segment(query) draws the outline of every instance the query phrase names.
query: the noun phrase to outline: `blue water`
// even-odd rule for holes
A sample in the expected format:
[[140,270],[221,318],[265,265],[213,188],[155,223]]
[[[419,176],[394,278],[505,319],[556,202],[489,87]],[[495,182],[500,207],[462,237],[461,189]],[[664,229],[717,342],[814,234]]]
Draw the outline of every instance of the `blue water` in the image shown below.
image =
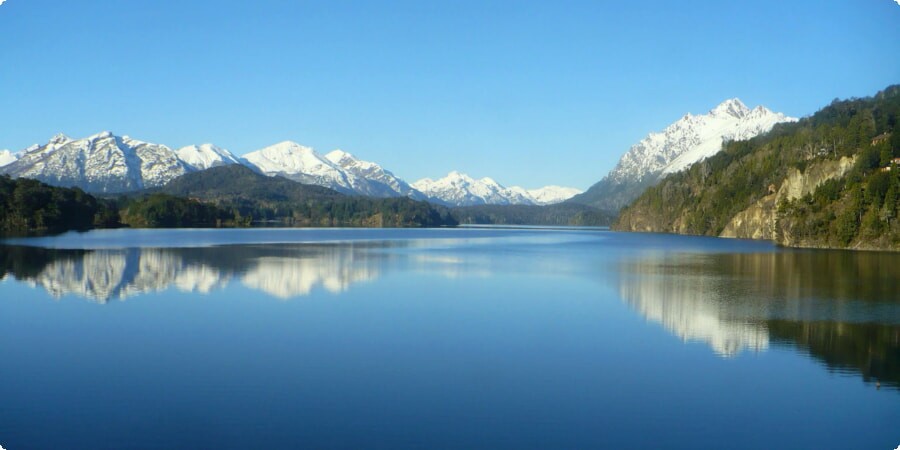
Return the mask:
[[786,250],[764,242],[587,230],[493,229],[251,229],[247,230],[109,230],[5,241],[0,249],[0,445],[7,449],[257,448],[896,448],[900,435],[900,254]]

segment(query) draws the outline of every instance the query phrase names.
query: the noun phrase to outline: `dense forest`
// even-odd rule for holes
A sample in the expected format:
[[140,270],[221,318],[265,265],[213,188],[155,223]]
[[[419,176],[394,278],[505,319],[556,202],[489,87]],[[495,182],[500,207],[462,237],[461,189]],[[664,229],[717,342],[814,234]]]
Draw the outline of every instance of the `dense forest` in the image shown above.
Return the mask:
[[236,220],[228,211],[191,199],[157,193],[151,195],[134,198],[122,198],[115,203],[118,207],[120,221],[122,225],[138,228],[212,227],[233,226],[249,226],[249,220]]
[[533,205],[482,205],[451,208],[451,214],[459,223],[468,224],[525,225],[576,226],[609,226],[612,220],[612,215],[589,206],[572,203],[561,203],[550,205],[541,206]]
[[24,178],[13,179],[6,175],[0,177],[0,234],[50,233],[71,230],[85,230],[93,228],[112,228],[125,226],[140,227],[186,227],[246,225],[246,222],[235,222],[229,212],[194,200],[159,194],[111,199],[98,198],[77,188],[64,188],[51,186],[36,180]]
[[[866,248],[900,249],[900,222],[898,218],[900,181],[900,85],[894,85],[872,97],[835,101],[813,115],[794,123],[776,125],[771,132],[746,141],[728,142],[720,153],[694,165],[686,171],[671,175],[623,210],[613,227],[622,230],[672,232],[689,234],[771,238],[782,244],[809,247]],[[771,229],[747,230],[748,223],[754,227]]]
[[22,178],[15,179],[3,174],[0,178],[0,233],[23,233],[33,231],[60,231],[74,229],[87,229],[97,226],[114,226],[118,223],[117,212],[110,202],[102,201],[78,188],[63,188],[53,187],[35,180]]
[[416,201],[406,198],[378,198],[355,196],[347,196],[323,187],[303,184],[280,177],[271,177],[259,174],[244,166],[231,165],[218,167],[185,175],[160,188],[159,192],[175,196],[195,198],[214,205],[218,208],[227,211],[227,215],[237,222],[249,220],[277,222],[292,226],[428,227],[457,225],[456,221],[445,208],[438,208],[425,202]]
[[387,199],[345,196],[327,188],[306,185],[278,177],[272,178],[257,174],[241,166],[232,166],[212,169],[182,177],[162,189],[110,198],[98,198],[77,188],[54,187],[32,179],[0,176],[0,234],[17,235],[117,227],[153,228],[247,226],[257,223],[272,222],[292,226],[348,226],[393,227],[450,226],[457,224],[447,209],[403,198]]

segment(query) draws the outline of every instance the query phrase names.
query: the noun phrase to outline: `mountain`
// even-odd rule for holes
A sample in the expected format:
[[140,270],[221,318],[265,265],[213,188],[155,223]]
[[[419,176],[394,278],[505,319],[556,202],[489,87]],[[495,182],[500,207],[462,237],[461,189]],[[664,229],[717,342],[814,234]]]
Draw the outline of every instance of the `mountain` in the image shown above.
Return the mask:
[[751,109],[736,98],[725,101],[703,115],[687,114],[661,131],[652,133],[630,148],[621,158],[613,170],[584,193],[573,197],[570,201],[590,205],[604,210],[617,211],[639,196],[647,187],[655,185],[665,175],[683,170],[695,163],[719,152],[725,142],[748,139],[769,131],[776,123],[795,122],[797,119],[773,112],[761,105]]
[[236,223],[243,220],[270,221],[299,226],[355,226],[378,227],[419,227],[457,225],[456,221],[445,211],[427,203],[406,198],[378,198],[358,196],[348,196],[322,186],[305,184],[279,176],[267,176],[241,165],[225,165],[183,175],[156,191],[166,194],[202,200],[232,213]]
[[[507,188],[488,177],[477,180],[457,171],[452,171],[446,177],[436,180],[426,178],[413,183],[412,187],[423,193],[431,200],[449,206],[496,205],[531,205],[552,203],[557,199],[577,190],[573,188],[563,188],[552,186],[529,191],[517,186]],[[536,199],[535,194],[541,196],[541,200]]]
[[769,239],[786,246],[892,250],[900,250],[900,153],[900,85],[891,86],[872,97],[835,102],[799,122],[778,125],[769,133],[748,140],[728,142],[723,151],[681,172],[669,175],[660,184],[649,189],[622,211],[614,226],[618,230],[665,232],[744,238]]
[[61,134],[54,137],[45,145],[35,145],[25,150],[17,160],[0,168],[0,172],[16,177],[32,178],[57,186],[77,186],[87,191],[109,193],[131,191],[162,185],[191,170],[172,150],[165,146],[117,136],[107,131],[81,139],[73,139]]
[[326,187],[347,194],[377,197],[409,197],[415,199],[425,199],[424,195],[413,188],[406,182],[376,163],[361,160],[349,153],[337,149],[323,156],[311,148],[290,141],[286,141],[244,155],[243,159],[246,164],[267,175],[279,175],[292,180]]
[[553,186],[530,190],[515,186],[507,188],[488,178],[474,180],[455,171],[441,180],[421,180],[417,183],[430,191],[425,193],[376,163],[362,160],[345,151],[335,150],[323,156],[310,147],[286,141],[249,153],[240,158],[229,151],[211,144],[190,145],[173,150],[166,146],[114,135],[107,131],[81,139],[73,139],[59,133],[46,144],[32,146],[17,154],[0,150],[0,174],[36,179],[55,186],[78,187],[91,193],[119,193],[159,187],[184,174],[230,165],[243,165],[267,176],[279,176],[301,183],[329,188],[344,194],[385,198],[392,197],[406,197],[416,200],[429,200],[447,206],[482,204],[517,204],[542,205],[560,202],[578,193],[578,189]]
[[325,155],[325,158],[354,176],[368,181],[369,192],[357,192],[368,195],[381,197],[400,196],[421,200],[425,198],[423,194],[410,186],[407,182],[399,178],[376,163],[361,160],[349,153],[339,150],[335,150]]
[[209,143],[185,146],[175,151],[178,158],[195,170],[202,170],[223,165],[234,164],[241,164],[240,160],[229,151]]
[[549,185],[538,189],[532,189],[527,191],[533,202],[538,205],[548,205],[560,203],[573,197],[583,192],[579,189],[570,187],[565,187],[553,185]]
[[250,166],[269,176],[277,175],[306,184],[312,184],[327,187],[346,194],[359,193],[355,188],[368,183],[364,180],[345,171],[339,166],[318,153],[311,148],[289,141],[285,141],[244,155],[243,160]]
[[18,156],[8,150],[0,150],[0,167],[8,165],[14,162],[18,159]]
[[241,199],[270,202],[289,202],[304,203],[312,200],[324,201],[337,199],[345,196],[335,191],[321,186],[304,184],[278,176],[266,176],[242,165],[226,165],[188,174],[177,178],[163,187],[158,188],[159,192],[176,196],[197,198],[208,201],[233,201]]

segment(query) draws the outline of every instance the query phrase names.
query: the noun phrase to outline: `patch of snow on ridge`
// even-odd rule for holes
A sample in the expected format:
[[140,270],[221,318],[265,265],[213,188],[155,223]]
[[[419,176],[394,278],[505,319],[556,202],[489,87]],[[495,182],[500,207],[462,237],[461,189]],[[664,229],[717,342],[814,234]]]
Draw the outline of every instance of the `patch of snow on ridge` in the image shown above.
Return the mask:
[[17,155],[8,150],[0,150],[0,167],[5,166],[14,162],[18,159]]
[[553,185],[549,185],[541,188],[528,190],[528,193],[536,204],[545,205],[558,203],[562,202],[583,192],[582,190],[576,188]]
[[268,175],[282,175],[288,178],[305,183],[319,185],[352,193],[353,182],[344,170],[318,153],[313,148],[300,145],[291,141],[284,141],[247,154],[243,158],[246,162]]
[[177,156],[188,165],[198,170],[203,170],[214,167],[231,164],[240,164],[239,159],[229,151],[209,143],[197,145],[191,145],[179,148],[176,152]]

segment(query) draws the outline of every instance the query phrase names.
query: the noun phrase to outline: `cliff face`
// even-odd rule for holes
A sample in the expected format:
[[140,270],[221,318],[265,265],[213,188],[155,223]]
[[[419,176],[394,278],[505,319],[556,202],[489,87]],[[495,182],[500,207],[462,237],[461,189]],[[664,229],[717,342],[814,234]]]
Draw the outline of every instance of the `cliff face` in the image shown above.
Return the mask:
[[785,245],[792,245],[790,233],[786,233],[779,223],[777,207],[781,202],[796,200],[814,193],[816,189],[826,181],[845,176],[853,166],[856,158],[850,157],[843,157],[838,160],[827,160],[811,166],[802,172],[796,168],[789,169],[786,177],[776,192],[772,193],[761,198],[744,210],[735,215],[720,234],[720,237],[774,240]]

